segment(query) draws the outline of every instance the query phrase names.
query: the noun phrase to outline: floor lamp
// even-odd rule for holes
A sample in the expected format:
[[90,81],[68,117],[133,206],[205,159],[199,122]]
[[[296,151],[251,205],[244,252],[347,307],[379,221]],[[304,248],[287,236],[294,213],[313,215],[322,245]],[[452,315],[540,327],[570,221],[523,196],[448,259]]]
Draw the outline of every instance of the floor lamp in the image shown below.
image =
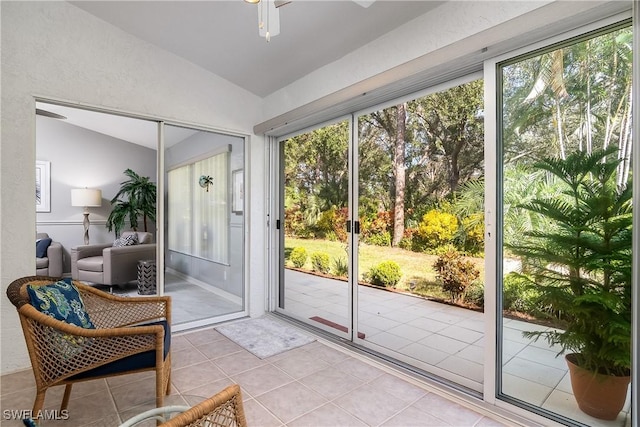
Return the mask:
[[89,228],[90,224],[88,207],[100,207],[102,203],[102,194],[100,189],[94,189],[84,188],[82,189],[71,189],[71,204],[75,207],[83,207],[84,221],[83,219],[84,231],[84,244],[89,245]]

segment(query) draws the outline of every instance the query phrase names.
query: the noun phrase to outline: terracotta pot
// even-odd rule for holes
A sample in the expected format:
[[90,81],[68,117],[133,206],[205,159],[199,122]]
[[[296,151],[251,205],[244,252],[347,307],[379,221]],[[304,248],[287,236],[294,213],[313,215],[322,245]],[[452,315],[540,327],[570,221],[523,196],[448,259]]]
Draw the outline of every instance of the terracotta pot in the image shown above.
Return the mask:
[[621,377],[598,374],[580,367],[575,364],[576,358],[575,354],[567,354],[565,358],[569,367],[571,382],[573,393],[580,409],[585,413],[596,418],[608,420],[615,420],[622,409],[624,405],[630,380],[630,376]]

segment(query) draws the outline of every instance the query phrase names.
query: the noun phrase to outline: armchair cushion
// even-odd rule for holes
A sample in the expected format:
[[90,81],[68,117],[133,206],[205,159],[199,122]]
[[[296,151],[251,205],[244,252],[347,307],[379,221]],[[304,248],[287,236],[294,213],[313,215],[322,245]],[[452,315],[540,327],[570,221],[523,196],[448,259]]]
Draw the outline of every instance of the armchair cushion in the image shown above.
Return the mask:
[[69,278],[49,285],[27,285],[27,291],[32,305],[41,312],[61,321],[88,329],[94,329],[95,327],[90,319],[78,290],[71,282]]
[[103,272],[103,265],[104,261],[103,256],[93,256],[91,257],[82,258],[77,261],[77,266],[80,270],[98,272]]
[[[150,350],[145,352],[132,355],[114,362],[109,363],[71,377],[72,380],[76,380],[86,378],[98,377],[115,375],[124,372],[146,368],[156,365],[156,355],[155,350]],[[141,324],[136,326],[148,326],[159,325],[163,326],[164,330],[163,357],[165,360],[170,349],[171,339],[170,325],[165,320],[161,321]]]
[[47,250],[51,244],[53,239],[49,238],[44,238],[42,239],[37,239],[36,242],[36,257],[39,258],[43,258],[47,256]]

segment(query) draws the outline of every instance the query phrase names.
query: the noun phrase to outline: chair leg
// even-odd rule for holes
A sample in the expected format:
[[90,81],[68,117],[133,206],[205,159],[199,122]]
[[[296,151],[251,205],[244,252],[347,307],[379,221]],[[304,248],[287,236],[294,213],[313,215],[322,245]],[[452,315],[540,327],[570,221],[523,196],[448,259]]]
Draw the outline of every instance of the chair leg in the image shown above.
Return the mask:
[[45,390],[39,391],[37,392],[35,401],[34,402],[32,415],[35,416],[42,410],[44,404],[46,389]]
[[61,406],[61,411],[63,411],[67,409],[71,392],[72,386],[72,384],[66,384],[65,389]]

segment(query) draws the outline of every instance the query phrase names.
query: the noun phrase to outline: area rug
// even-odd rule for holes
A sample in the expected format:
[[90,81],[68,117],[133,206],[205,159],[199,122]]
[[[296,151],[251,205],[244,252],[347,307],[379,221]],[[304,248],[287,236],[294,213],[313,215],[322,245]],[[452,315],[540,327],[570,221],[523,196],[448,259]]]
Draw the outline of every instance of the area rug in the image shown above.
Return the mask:
[[262,359],[273,356],[285,351],[302,346],[315,341],[315,338],[297,329],[282,322],[264,316],[258,318],[250,319],[220,326],[215,328],[217,331],[258,357]]

